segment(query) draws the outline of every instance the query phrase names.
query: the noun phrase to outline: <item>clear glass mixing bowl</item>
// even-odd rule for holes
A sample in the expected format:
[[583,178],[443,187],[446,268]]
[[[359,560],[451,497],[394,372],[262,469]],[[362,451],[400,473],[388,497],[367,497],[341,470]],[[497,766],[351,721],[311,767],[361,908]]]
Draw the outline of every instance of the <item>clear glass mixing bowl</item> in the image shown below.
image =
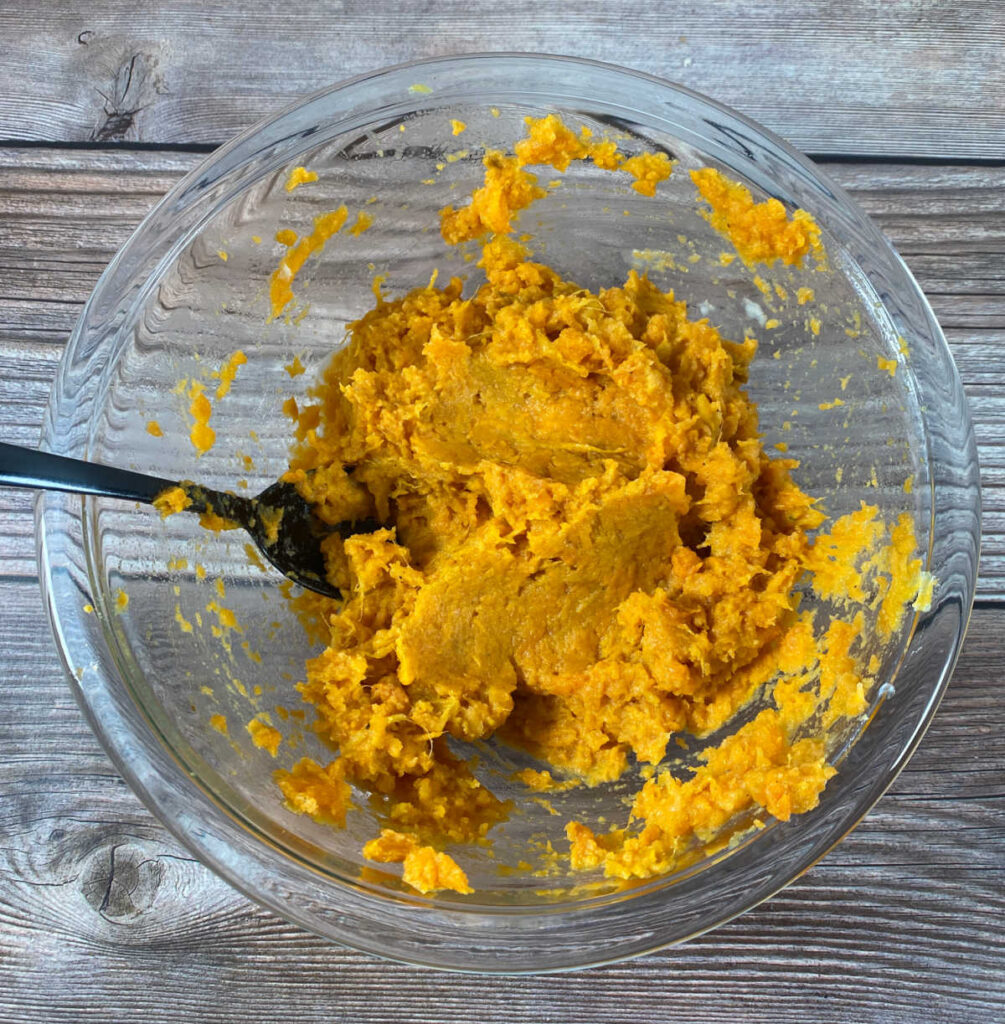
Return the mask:
[[[55,494],[40,496],[37,515],[41,574],[56,637],[75,693],[114,762],[149,807],[201,860],[254,899],[309,929],[372,953],[427,965],[490,972],[557,970],[631,956],[698,934],[751,907],[799,875],[855,825],[905,764],[935,710],[959,650],[974,592],[981,514],[974,437],[959,379],[941,332],[910,273],[867,217],[809,161],[750,121],[692,92],[640,74],[569,58],[496,54],[422,62],[361,77],[320,93],[219,149],[155,207],[102,276],[70,340],[49,404],[43,445],[53,452],[231,488],[260,489],[284,470],[290,437],[281,402],[304,390],[344,337],[346,324],[371,306],[373,276],[386,274],[385,291],[396,295],[440,273],[477,273],[439,240],[437,209],[465,197],[480,179],[483,147],[509,147],[522,133],[524,116],[555,112],[617,138],[623,150],[663,149],[681,163],[653,200],[638,196],[621,177],[575,166],[555,193],[523,215],[540,256],[586,287],[620,283],[630,266],[643,266],[733,338],[752,328],[763,341],[749,380],[768,444],[784,441],[802,463],[796,479],[835,516],[869,501],[888,519],[911,512],[927,568],[939,579],[932,606],[875,651],[882,663],[869,714],[829,738],[839,770],[814,811],[727,844],[710,844],[685,871],[637,885],[555,873],[535,854],[569,819],[623,821],[633,776],[620,784],[549,795],[558,815],[529,800],[510,776],[529,759],[491,743],[479,749],[480,773],[499,796],[517,798],[524,809],[494,831],[494,845],[457,853],[477,892],[420,897],[359,852],[376,827],[363,799],[340,831],[285,810],[272,773],[307,753],[328,760],[293,689],[312,646],[278,590],[279,577],[249,562],[243,535],[206,533],[187,515],[164,521],[150,508]],[[766,293],[738,260],[724,268],[716,257],[728,247],[698,214],[687,168],[708,164],[817,217],[833,271]],[[342,204],[371,213],[374,227],[357,237],[344,232],[309,262],[297,283],[298,315],[268,322],[268,277],[283,250],[272,240],[278,228],[308,229],[313,216]],[[248,354],[229,395],[215,403],[216,448],[198,461],[186,437],[190,423],[179,380],[204,379],[237,347]],[[277,759],[253,745],[243,724],[263,711],[286,736]],[[822,324],[815,336],[793,296],[800,282],[814,286]],[[287,193],[283,183],[297,164],[318,172],[319,181]],[[236,611],[244,632],[218,631],[214,600]],[[293,378],[283,369],[297,355],[307,372]],[[227,716],[227,736],[208,725],[213,713]],[[895,375],[877,370],[877,356],[897,361]],[[468,124],[462,136],[451,135],[451,117]],[[540,873],[511,869],[528,857]],[[164,438],[146,432],[150,419],[159,421]]]

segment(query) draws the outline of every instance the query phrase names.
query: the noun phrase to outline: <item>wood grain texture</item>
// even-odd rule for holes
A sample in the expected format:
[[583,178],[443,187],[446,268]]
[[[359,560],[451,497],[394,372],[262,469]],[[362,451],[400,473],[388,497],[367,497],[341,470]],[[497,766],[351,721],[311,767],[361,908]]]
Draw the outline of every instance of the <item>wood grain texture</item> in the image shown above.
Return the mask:
[[[60,352],[86,298],[107,262],[153,203],[201,157],[184,153],[11,148],[0,149],[0,438],[34,445]],[[972,407],[981,454],[985,507],[984,544],[979,599],[1005,600],[1005,393],[1005,205],[1005,167],[943,167],[837,162],[823,165],[873,216],[907,261],[931,301],[953,349]],[[6,527],[0,535],[0,576],[31,577],[35,571],[30,500],[26,495],[0,489],[0,511]]]
[[393,5],[352,0],[325,3],[291,0],[280,6],[260,0],[234,5],[181,0],[144,7],[142,19],[131,2],[101,0],[84,5],[57,0],[46,4],[0,6],[0,138],[45,141],[180,143],[218,143],[256,120],[331,82],[410,59],[477,51],[539,51],[591,57],[658,75],[707,93],[757,119],[809,153],[1000,159],[1005,118],[1005,8],[995,0],[784,0],[752,6],[743,0],[656,2],[631,5],[585,0],[546,5],[533,0],[437,0]]
[[317,939],[257,908],[198,864],[153,820],[116,774],[87,728],[64,683],[33,582],[0,582],[0,606],[18,613],[0,615],[0,649],[17,654],[0,663],[0,1022],[174,1021],[395,1022],[533,1021],[537,1024],[641,1024],[811,1021],[815,1024],[969,1024],[1001,1021],[1005,1013],[1005,704],[1000,699],[1000,612],[978,610],[948,695],[919,751],[892,789],[854,833],[806,875],[762,907],[689,944],[629,963],[551,978],[465,980],[378,961]]
[[[0,5],[0,439],[33,445],[65,339],[104,266],[150,207],[201,156],[160,147],[205,148],[327,83],[399,61],[476,50],[538,50],[602,59],[673,79],[741,109],[811,153],[846,158],[825,167],[873,215],[911,266],[947,333],[971,402],[981,453],[986,518],[979,606],[949,692],[918,752],[891,790],[849,838],[781,895],[707,936],[640,960],[565,977],[467,980],[387,963],[326,943],[258,908],[198,864],[145,810],[108,762],[68,692],[36,589],[31,495],[0,487],[0,1024],[247,1022],[631,1024],[999,1024],[1005,1017],[1005,704],[1000,697],[1005,591],[1005,109],[1005,6],[997,0],[780,0],[754,5],[737,0],[661,0],[628,6],[598,0],[382,3],[173,0],[153,5],[101,0],[86,5],[52,2]],[[903,157],[950,163],[910,166]]]

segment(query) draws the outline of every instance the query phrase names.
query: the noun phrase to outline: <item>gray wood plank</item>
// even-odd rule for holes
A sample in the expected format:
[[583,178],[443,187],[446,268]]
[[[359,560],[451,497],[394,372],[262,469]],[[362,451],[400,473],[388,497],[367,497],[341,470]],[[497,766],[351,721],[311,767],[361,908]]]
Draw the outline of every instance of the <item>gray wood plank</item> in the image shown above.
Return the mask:
[[915,1024],[920,1020],[952,1024],[999,1021],[1005,1016],[1005,706],[1000,699],[1001,612],[979,609],[946,700],[915,757],[884,799],[851,836],[802,878],[766,904],[692,943],[644,959],[568,976],[470,981],[378,961],[320,940],[257,908],[194,861],[129,793],[90,734],[62,678],[34,583],[8,581],[0,585],[0,711],[0,1022],[189,1021],[207,1024],[247,1020],[393,1022],[539,1021],[551,1024],[642,1024],[812,1021],[816,1024]]
[[612,62],[674,80],[735,106],[811,153],[1000,159],[1005,113],[1004,8],[994,0],[952,2],[867,0],[777,0],[751,8],[744,0],[623,5],[582,0],[547,6],[528,0],[438,0],[437,4],[347,1],[332,5],[296,0],[277,5],[260,0],[225,7],[188,0],[144,7],[142,20],[135,19],[135,5],[108,0],[82,5],[59,0],[41,5],[0,7],[0,138],[45,141],[217,143],[305,94],[347,77],[416,58],[476,51],[533,51],[569,54]]
[[[102,269],[151,205],[201,157],[187,153],[74,150],[0,147],[0,437],[19,443],[34,445],[61,347]],[[949,339],[971,402],[982,459],[985,509],[985,532],[979,598],[1005,601],[1005,401],[1000,384],[1005,377],[1005,230],[1005,167],[967,167],[833,162],[823,166],[867,209],[901,252],[931,300]],[[35,567],[29,497],[0,489],[0,512],[6,523],[0,539],[0,575],[32,577]]]

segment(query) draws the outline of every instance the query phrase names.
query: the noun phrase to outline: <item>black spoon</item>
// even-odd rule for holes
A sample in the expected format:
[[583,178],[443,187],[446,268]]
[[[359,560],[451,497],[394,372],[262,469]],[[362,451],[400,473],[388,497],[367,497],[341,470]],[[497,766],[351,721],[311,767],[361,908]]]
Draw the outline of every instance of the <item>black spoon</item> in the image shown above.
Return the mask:
[[326,580],[321,542],[334,532],[344,537],[380,528],[373,519],[341,523],[334,527],[320,520],[292,483],[278,482],[251,498],[205,488],[190,481],[178,482],[8,444],[0,443],[0,485],[72,492],[150,503],[174,487],[181,488],[189,502],[183,511],[213,514],[244,529],[271,563],[290,580],[303,587],[331,597],[341,598],[341,592]]

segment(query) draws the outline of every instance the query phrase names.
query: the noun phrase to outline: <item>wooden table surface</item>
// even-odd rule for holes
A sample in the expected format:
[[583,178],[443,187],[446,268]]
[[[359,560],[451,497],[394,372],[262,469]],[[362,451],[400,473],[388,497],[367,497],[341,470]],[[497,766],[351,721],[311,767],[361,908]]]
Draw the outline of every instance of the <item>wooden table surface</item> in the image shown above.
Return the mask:
[[33,445],[64,342],[102,268],[156,199],[211,149],[253,121],[334,80],[414,57],[498,49],[561,52],[603,59],[677,80],[750,114],[817,159],[872,214],[910,265],[934,307],[957,359],[975,419],[983,469],[984,551],[977,603],[965,648],[942,708],[909,767],[856,831],[804,877],[758,909],[686,945],[635,961],[565,976],[473,980],[394,965],[329,944],[253,905],[193,860],[133,797],[93,738],[64,681],[38,594],[30,495],[0,490],[0,1021],[535,1022],[883,1022],[1002,1022],[1005,1013],[1005,436],[1005,6],[995,0],[797,0],[648,3],[439,0],[435,3],[181,0],[154,6],[115,0],[57,3],[0,5],[0,439]]

